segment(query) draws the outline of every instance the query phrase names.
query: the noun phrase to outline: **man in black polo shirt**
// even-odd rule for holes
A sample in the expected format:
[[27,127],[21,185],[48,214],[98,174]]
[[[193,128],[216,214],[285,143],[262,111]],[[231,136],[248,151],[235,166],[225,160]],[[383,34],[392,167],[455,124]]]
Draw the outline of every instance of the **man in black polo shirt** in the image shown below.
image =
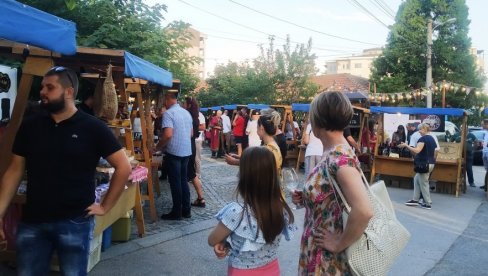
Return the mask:
[[[23,174],[26,169],[28,181],[27,188],[26,203],[23,209],[22,220],[18,226],[16,242],[18,271],[19,275],[43,275],[48,273],[50,261],[54,250],[58,253],[61,272],[66,275],[86,275],[89,251],[89,238],[94,215],[103,215],[111,209],[123,191],[131,169],[127,158],[114,136],[104,123],[96,118],[76,109],[75,100],[78,87],[78,79],[73,70],[62,67],[54,67],[47,72],[42,81],[40,94],[42,107],[47,113],[33,115],[24,121],[19,129],[14,143],[12,160],[7,170],[0,181],[0,240],[5,238],[1,222],[7,208],[17,190]],[[95,204],[95,188],[94,177],[95,169],[100,157],[104,157],[115,169],[110,185],[110,188],[101,204]]]

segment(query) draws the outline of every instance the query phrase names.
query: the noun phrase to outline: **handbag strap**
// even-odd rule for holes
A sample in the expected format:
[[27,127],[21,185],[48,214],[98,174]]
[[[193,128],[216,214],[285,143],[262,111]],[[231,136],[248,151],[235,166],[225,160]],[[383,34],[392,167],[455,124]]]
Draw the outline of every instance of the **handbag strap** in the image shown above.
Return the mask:
[[[329,158],[327,155],[326,160],[326,171],[329,181],[331,181],[334,187],[334,193],[336,190],[340,197],[346,208],[347,213],[350,213],[351,209],[351,208],[344,196],[337,182],[331,175],[329,171]],[[361,173],[361,177],[363,185],[366,186],[367,191],[370,192],[370,188],[367,180],[364,174],[361,169],[359,169]]]

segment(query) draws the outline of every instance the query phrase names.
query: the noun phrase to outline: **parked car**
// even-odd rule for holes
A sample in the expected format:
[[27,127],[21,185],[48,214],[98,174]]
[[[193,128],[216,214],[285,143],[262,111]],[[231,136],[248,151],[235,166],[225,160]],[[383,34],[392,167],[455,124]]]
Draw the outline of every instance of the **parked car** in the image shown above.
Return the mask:
[[450,142],[454,141],[453,138],[454,136],[458,136],[460,132],[459,128],[453,123],[449,121],[445,121],[445,132],[431,132],[431,135],[435,135],[438,138],[439,142]]
[[483,146],[484,136],[486,132],[485,130],[473,129],[468,129],[468,131],[469,131],[475,135],[476,139],[473,146],[474,161],[472,162],[476,165],[482,165],[483,163],[482,158],[482,154]]

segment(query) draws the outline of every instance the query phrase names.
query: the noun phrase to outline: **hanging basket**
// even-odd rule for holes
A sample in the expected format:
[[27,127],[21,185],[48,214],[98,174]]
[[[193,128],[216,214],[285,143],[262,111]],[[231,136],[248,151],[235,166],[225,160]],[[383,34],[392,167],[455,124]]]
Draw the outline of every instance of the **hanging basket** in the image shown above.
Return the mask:
[[100,118],[104,120],[109,121],[115,119],[117,114],[118,108],[118,101],[116,92],[115,87],[112,76],[112,65],[109,64],[107,71],[107,76],[103,83],[103,86],[98,83],[95,93],[95,103],[94,107],[95,115]]

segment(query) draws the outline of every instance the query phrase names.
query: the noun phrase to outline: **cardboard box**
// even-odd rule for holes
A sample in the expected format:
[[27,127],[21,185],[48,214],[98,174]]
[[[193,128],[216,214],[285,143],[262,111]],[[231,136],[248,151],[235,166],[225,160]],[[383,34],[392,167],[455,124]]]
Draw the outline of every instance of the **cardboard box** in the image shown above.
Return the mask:
[[87,272],[90,272],[96,264],[100,261],[101,255],[101,243],[92,251],[90,251],[89,257],[88,259]]
[[98,236],[107,228],[120,218],[126,215],[126,213],[134,207],[135,201],[136,185],[129,184],[127,190],[126,188],[117,202],[114,206],[108,213],[103,216],[95,216],[95,224],[94,235]]
[[[102,239],[102,235],[98,235],[93,237],[91,241],[90,239],[89,253],[87,269],[87,272],[90,272],[96,264],[100,261],[101,253]],[[60,270],[58,257],[56,252],[55,252],[51,261],[51,268],[50,266],[51,271],[54,271],[59,272]]]

